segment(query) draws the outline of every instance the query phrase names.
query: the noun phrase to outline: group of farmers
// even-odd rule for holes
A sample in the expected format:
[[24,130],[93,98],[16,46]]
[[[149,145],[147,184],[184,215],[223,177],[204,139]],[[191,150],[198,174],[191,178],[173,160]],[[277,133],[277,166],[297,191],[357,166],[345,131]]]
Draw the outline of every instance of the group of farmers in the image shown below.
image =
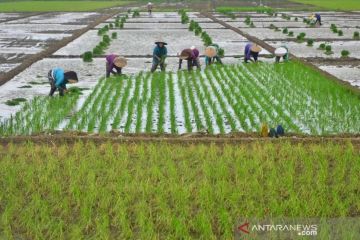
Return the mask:
[[[49,96],[54,96],[53,95],[57,89],[62,97],[66,91],[67,93],[66,83],[77,83],[79,79],[75,71],[65,71],[60,68],[54,68],[48,72],[48,77],[51,88]],[[179,60],[178,70],[182,69],[182,63],[185,59],[187,62],[187,68],[190,72],[194,66],[199,70],[201,69],[200,60],[200,51],[194,46],[183,50],[178,54]],[[160,67],[161,71],[165,71],[166,65],[165,61],[167,57],[166,41],[160,40],[155,42],[155,47],[153,51],[153,58],[151,72],[155,72],[158,67]],[[126,59],[115,54],[106,55],[106,76],[110,78],[110,74],[118,75],[122,74],[122,68],[128,64]],[[222,64],[221,58],[219,55],[220,46],[216,44],[212,44],[205,48],[205,65],[208,66],[214,63]],[[254,43],[249,43],[245,45],[244,54],[244,63],[253,62],[257,62],[259,54],[262,50],[260,46]],[[274,53],[276,63],[280,62],[281,58],[285,61],[289,60],[289,49],[284,45],[276,49]],[[315,24],[321,25],[321,18],[320,14],[314,14],[309,17],[314,20]],[[149,2],[148,7],[149,14],[151,14],[153,5]]]

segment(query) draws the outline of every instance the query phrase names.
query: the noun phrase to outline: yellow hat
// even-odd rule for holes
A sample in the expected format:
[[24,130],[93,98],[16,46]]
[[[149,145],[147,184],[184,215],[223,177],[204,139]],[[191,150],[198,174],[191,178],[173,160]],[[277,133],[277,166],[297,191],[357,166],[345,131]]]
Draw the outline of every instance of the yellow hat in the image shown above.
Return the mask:
[[257,52],[257,53],[261,52],[262,48],[258,45],[257,44],[253,44],[250,50],[253,52]]
[[127,64],[127,60],[125,58],[121,57],[116,57],[114,60],[114,64],[116,67],[120,67],[121,68],[126,66]]
[[217,55],[217,51],[215,47],[213,46],[208,46],[205,50],[205,55],[208,57],[215,57]]

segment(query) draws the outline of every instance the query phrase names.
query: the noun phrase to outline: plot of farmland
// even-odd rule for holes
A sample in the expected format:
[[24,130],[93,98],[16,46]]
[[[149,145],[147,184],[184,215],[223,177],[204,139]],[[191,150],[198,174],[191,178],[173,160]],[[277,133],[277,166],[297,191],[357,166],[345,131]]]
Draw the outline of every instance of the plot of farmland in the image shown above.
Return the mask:
[[[211,133],[256,132],[264,121],[272,126],[279,124],[283,125],[287,132],[315,134],[356,133],[360,131],[360,101],[357,95],[348,91],[338,83],[332,82],[298,63],[291,63],[284,65],[260,64],[256,65],[239,65],[209,68],[202,72],[159,73],[157,74],[143,73],[130,77],[111,78],[100,81],[92,92],[81,105],[75,105],[79,96],[75,93],[64,99],[37,98],[32,102],[25,104],[24,108],[8,121],[1,126],[1,134],[29,134],[41,131],[58,129],[73,130],[89,132],[108,132],[112,130],[128,133],[171,133],[200,132],[205,131]],[[63,106],[61,111],[54,113],[54,106]]]

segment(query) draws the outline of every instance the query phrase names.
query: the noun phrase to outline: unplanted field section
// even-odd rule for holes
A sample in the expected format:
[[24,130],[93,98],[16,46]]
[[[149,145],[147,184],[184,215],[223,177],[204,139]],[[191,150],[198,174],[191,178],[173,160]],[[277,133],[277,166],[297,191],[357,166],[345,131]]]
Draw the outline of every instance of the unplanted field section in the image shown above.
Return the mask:
[[[286,142],[276,143],[258,143],[217,146],[197,144],[186,145],[168,144],[102,144],[91,142],[85,143],[79,142],[72,145],[58,143],[46,145],[26,144],[0,146],[0,187],[1,208],[0,235],[8,239],[15,237],[21,239],[208,239],[233,239],[234,229],[242,218],[251,217],[266,218],[270,216],[301,218],[311,218],[315,216],[326,222],[326,218],[359,217],[360,213],[358,201],[358,174],[360,170],[360,156],[357,148],[352,143],[337,145],[329,143],[299,145],[292,145]],[[358,228],[342,226],[333,231],[333,225],[322,226],[318,228],[318,234],[327,239],[352,239]]]
[[[351,92],[338,83],[329,80],[323,77],[318,73],[298,63],[291,63],[278,65],[264,64],[248,65],[244,64],[214,67],[209,68],[202,72],[157,73],[153,74],[142,72],[138,75],[101,80],[80,107],[75,107],[75,102],[67,109],[75,109],[68,115],[57,115],[55,122],[61,122],[61,125],[49,127],[45,125],[42,130],[51,130],[58,129],[91,132],[108,132],[112,130],[129,133],[162,133],[207,132],[211,133],[252,132],[258,131],[262,123],[267,123],[271,126],[282,125],[289,133],[304,133],[318,135],[344,133],[358,133],[360,129],[360,101],[357,94]],[[24,109],[2,124],[1,131],[3,135],[26,134],[31,134],[40,130],[32,128],[38,121],[42,122],[46,119],[53,119],[51,115],[37,111],[28,111],[33,107],[31,102],[25,105]],[[44,103],[53,99],[43,98]]]

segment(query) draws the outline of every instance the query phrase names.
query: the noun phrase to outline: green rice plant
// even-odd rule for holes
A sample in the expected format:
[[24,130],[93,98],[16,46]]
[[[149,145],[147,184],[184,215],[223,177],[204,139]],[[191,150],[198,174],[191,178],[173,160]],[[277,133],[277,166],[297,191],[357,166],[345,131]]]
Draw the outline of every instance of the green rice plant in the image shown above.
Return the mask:
[[194,32],[196,36],[200,35],[202,33],[202,29],[199,25],[198,27],[196,27]]
[[325,50],[325,54],[332,54],[333,52],[332,53],[332,49],[331,45],[326,45]]
[[109,28],[109,29],[113,29],[114,27],[114,26],[112,23],[108,24]]
[[342,30],[338,30],[337,34],[338,32],[338,36],[343,36],[343,31]]
[[113,32],[111,36],[112,39],[116,39],[117,37],[117,32]]
[[174,134],[178,133],[176,121],[175,103],[174,84],[173,75],[172,73],[168,73],[168,93],[170,104],[170,119],[171,133]]
[[296,38],[297,40],[297,42],[301,42],[299,43],[304,42],[306,34],[302,32],[303,33],[299,33]]
[[151,78],[150,98],[147,105],[147,120],[145,128],[145,132],[148,133],[154,132],[153,131],[153,109],[156,102],[158,98],[158,90],[159,92],[158,83],[158,79],[159,73],[155,73],[153,76],[152,80]]
[[353,34],[353,39],[358,40],[360,39],[360,35],[358,31],[355,31]]
[[223,48],[219,48],[218,51],[218,55],[221,59],[222,58],[225,56],[225,50]]
[[312,39],[308,39],[307,42],[307,46],[311,46],[309,47],[313,46],[314,42],[314,40]]
[[139,10],[134,10],[132,16],[134,18],[141,16],[140,15],[140,14]]
[[325,50],[326,46],[326,44],[324,43],[322,43],[320,44],[318,49],[323,50]]
[[351,53],[347,50],[342,50],[341,53],[341,57],[348,57],[350,54]]
[[127,119],[125,125],[124,132],[129,133],[130,133],[130,127],[132,123],[133,119],[134,108],[136,107],[140,97],[140,87],[142,79],[142,73],[141,73],[135,77],[135,88],[133,96],[130,99],[128,104],[127,113]]
[[248,25],[251,23],[251,20],[249,16],[246,16],[245,20],[244,21],[245,24]]
[[190,110],[188,104],[189,101],[188,101],[186,89],[185,84],[184,86],[182,77],[183,76],[182,72],[179,72],[177,75],[179,87],[180,89],[181,97],[183,105],[184,114],[185,122],[185,127],[187,131],[188,132],[192,132],[193,129],[192,128],[190,117]]
[[254,23],[252,22],[254,21],[251,21],[249,27],[254,28],[256,27]]
[[93,61],[92,57],[93,59],[93,53],[90,51],[88,51],[82,54],[82,58],[84,62],[91,62]]
[[28,100],[24,98],[13,98],[15,99],[8,100],[4,103],[9,106],[14,106],[19,105],[23,102],[25,102]]
[[273,24],[270,24],[269,28],[271,29],[275,29],[277,27]]
[[293,35],[294,37],[294,32],[293,31],[289,31],[288,36],[292,37]]
[[189,25],[189,29],[188,27],[189,31],[194,31],[196,26],[195,25],[195,21],[193,20],[191,20]]
[[287,27],[283,29],[282,33],[286,34],[290,33],[289,32]]
[[159,112],[159,116],[158,121],[157,132],[162,133],[164,133],[165,115],[165,103],[168,99],[166,97],[166,86],[167,88],[166,79],[166,73],[161,73],[159,76],[158,82],[159,90],[159,108],[158,106]]
[[297,21],[298,21],[298,17],[295,17],[294,20]]

